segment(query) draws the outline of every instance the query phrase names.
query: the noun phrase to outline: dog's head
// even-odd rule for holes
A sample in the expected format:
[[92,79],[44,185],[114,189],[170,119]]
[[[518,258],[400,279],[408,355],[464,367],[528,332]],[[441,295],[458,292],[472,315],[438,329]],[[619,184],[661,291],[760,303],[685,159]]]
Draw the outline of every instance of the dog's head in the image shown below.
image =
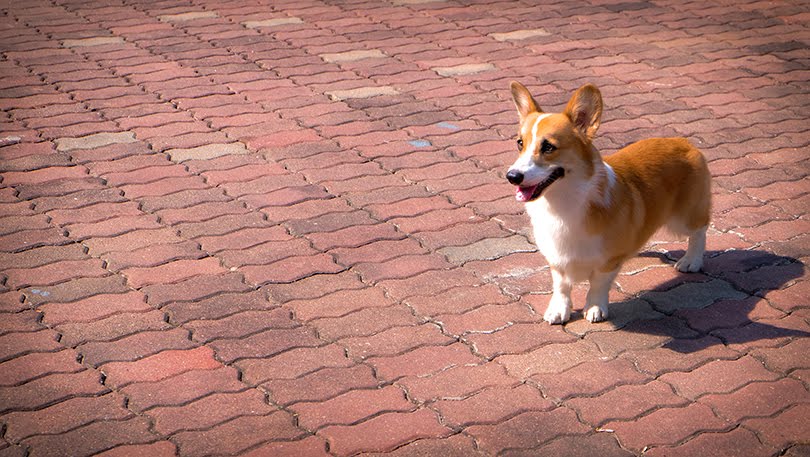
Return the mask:
[[517,142],[520,155],[516,162],[510,167],[506,175],[508,181],[517,187],[516,200],[523,202],[530,202],[539,198],[545,189],[560,180],[572,177],[587,179],[593,174],[595,152],[592,146],[592,140],[599,126],[602,112],[602,98],[599,90],[593,85],[584,85],[575,92],[562,113],[544,113],[526,88],[518,82],[512,82],[510,87],[520,120],[520,125]]

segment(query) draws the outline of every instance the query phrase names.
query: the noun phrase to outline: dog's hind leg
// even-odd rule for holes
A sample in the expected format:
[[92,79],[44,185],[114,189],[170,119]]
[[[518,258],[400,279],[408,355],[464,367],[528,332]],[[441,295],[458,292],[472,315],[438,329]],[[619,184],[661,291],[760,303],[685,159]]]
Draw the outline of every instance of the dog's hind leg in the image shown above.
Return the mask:
[[702,268],[703,262],[703,257],[706,246],[706,238],[707,226],[704,226],[692,232],[689,236],[687,251],[683,257],[676,262],[675,267],[679,272],[697,272]]
[[615,270],[607,273],[599,272],[594,272],[589,281],[589,290],[587,294],[584,312],[585,318],[591,322],[598,322],[606,320],[608,316],[609,292],[620,269]]

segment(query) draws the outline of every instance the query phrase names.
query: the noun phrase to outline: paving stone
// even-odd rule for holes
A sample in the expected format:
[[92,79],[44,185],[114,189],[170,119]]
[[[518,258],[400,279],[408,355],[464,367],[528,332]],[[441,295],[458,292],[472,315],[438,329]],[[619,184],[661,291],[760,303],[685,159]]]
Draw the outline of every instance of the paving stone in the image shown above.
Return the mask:
[[475,74],[483,72],[495,70],[495,66],[487,63],[481,64],[466,64],[449,67],[437,67],[432,69],[441,76],[462,76]]
[[475,351],[486,357],[491,358],[504,354],[521,354],[547,344],[574,342],[577,338],[565,332],[562,327],[551,326],[541,322],[539,326],[537,323],[517,323],[496,331],[477,334],[469,334],[464,336],[464,340],[472,344]]
[[805,403],[801,403],[778,414],[770,418],[752,419],[744,422],[746,426],[757,432],[765,444],[777,447],[783,447],[790,443],[795,443],[801,441],[808,433],[808,424],[802,418],[810,409],[810,405]]
[[287,405],[302,401],[324,401],[355,389],[378,388],[379,382],[374,376],[371,368],[365,365],[353,365],[346,367],[327,367],[294,379],[272,379],[262,385],[269,391],[272,398],[278,404]]
[[806,455],[810,450],[810,446],[806,445],[796,445],[787,450],[788,451],[784,454],[789,457],[800,457]]
[[578,422],[573,412],[565,408],[560,407],[550,411],[534,412],[526,412],[501,423],[493,425],[476,425],[468,427],[465,431],[476,439],[481,449],[491,453],[506,449],[527,449],[534,448],[552,439],[559,434],[565,434],[582,435],[588,432],[589,428]]
[[0,409],[3,413],[15,410],[29,410],[33,408],[42,407],[80,395],[87,396],[102,395],[109,392],[108,388],[101,384],[101,376],[96,372],[85,370],[74,373],[56,373],[36,379],[21,385],[4,387],[0,387],[0,398],[3,405]]
[[443,292],[453,287],[464,286],[474,286],[480,283],[473,275],[459,269],[453,270],[434,270],[419,274],[409,278],[385,280],[377,283],[384,289],[394,298],[407,298],[416,295],[431,295]]
[[288,310],[278,307],[274,307],[266,310],[252,310],[238,311],[232,314],[216,319],[207,319],[195,320],[185,323],[184,327],[192,330],[192,337],[195,341],[206,342],[222,338],[233,338],[242,337],[270,329],[285,329],[298,327],[300,324],[292,319],[292,315]]
[[346,356],[342,348],[334,344],[320,347],[304,347],[296,348],[267,359],[245,359],[234,364],[243,372],[244,381],[255,385],[269,380],[282,379],[294,379],[314,372],[323,368],[348,367],[353,365],[350,359]]
[[362,262],[384,262],[403,255],[423,254],[426,251],[416,242],[409,239],[401,240],[383,240],[374,242],[355,248],[337,248],[330,251],[331,254],[336,256],[339,263],[346,265],[352,265]]
[[405,376],[422,377],[455,367],[478,363],[480,360],[473,355],[467,346],[460,344],[452,344],[445,346],[425,346],[400,355],[389,357],[377,357],[368,359],[368,363],[376,369],[377,375],[386,380],[393,380]]
[[261,416],[255,415],[243,416],[216,426],[208,430],[180,432],[174,436],[181,451],[194,455],[202,454],[213,448],[221,449],[231,454],[240,452],[269,440],[291,440],[299,438],[303,435],[300,429],[294,426],[292,415],[282,411],[277,411],[270,414]]
[[755,322],[750,322],[738,328],[717,330],[712,333],[725,340],[729,348],[742,352],[747,352],[756,348],[775,348],[790,342],[794,338],[806,335],[807,323],[796,312],[788,316],[783,317],[759,319]]
[[688,400],[675,394],[671,386],[655,380],[645,384],[619,386],[601,395],[594,397],[580,397],[567,400],[566,404],[576,410],[582,420],[595,426],[602,426],[610,420],[631,420],[653,410],[661,407],[676,406],[683,406],[687,404]]
[[681,408],[675,408],[667,407],[659,409],[635,421],[625,422],[608,422],[603,428],[613,430],[623,447],[631,449],[638,452],[647,447],[659,445],[673,445],[698,431],[723,431],[730,428],[730,423],[715,416],[707,406],[697,403]]
[[93,341],[84,343],[77,348],[83,356],[83,361],[96,367],[106,362],[136,360],[151,355],[160,350],[174,350],[189,349],[194,347],[193,343],[189,340],[187,331],[179,328],[171,328],[166,330],[144,331],[128,335],[114,341]]
[[195,349],[181,350],[167,350],[132,362],[111,362],[100,367],[101,371],[107,374],[109,381],[118,386],[123,386],[136,382],[155,382],[191,370],[213,370],[223,366],[214,359],[212,350],[206,347],[200,347]]
[[711,336],[701,338],[676,340],[668,342],[665,346],[650,349],[630,350],[622,355],[633,360],[638,369],[657,376],[670,371],[689,371],[711,360],[718,360],[735,359],[739,357],[739,353],[723,345],[719,339]]
[[424,324],[419,326],[394,327],[384,330],[374,335],[349,337],[340,341],[341,345],[345,347],[349,356],[356,359],[364,359],[370,357],[389,356],[403,353],[420,346],[446,344],[454,340],[443,334],[438,326],[431,324]]
[[307,327],[294,327],[286,329],[271,329],[237,339],[221,339],[208,344],[216,351],[219,358],[226,363],[230,363],[237,359],[265,357],[271,357],[276,354],[295,348],[306,347],[315,347],[322,344],[322,340],[318,339],[314,331]]
[[192,301],[204,299],[222,293],[244,292],[254,289],[245,283],[242,274],[234,272],[221,275],[200,275],[187,280],[171,284],[160,284],[143,287],[142,292],[146,294],[148,303],[159,307],[173,302]]
[[149,429],[149,420],[139,417],[135,417],[122,421],[105,421],[95,422],[59,435],[40,435],[26,439],[25,444],[36,449],[41,449],[40,455],[47,456],[53,456],[66,455],[71,453],[92,454],[123,444],[146,444],[154,441],[155,436]]
[[511,303],[506,305],[485,305],[463,314],[438,315],[434,318],[446,333],[454,335],[467,335],[477,333],[491,333],[507,327],[517,322],[541,322],[541,318],[533,313],[529,307],[520,303]]
[[250,29],[265,28],[270,27],[274,27],[293,24],[299,24],[303,23],[303,19],[296,17],[288,17],[284,18],[276,18],[264,20],[252,21],[246,21],[241,24]]
[[478,260],[492,260],[516,252],[533,252],[537,249],[532,245],[522,236],[515,235],[507,238],[493,238],[485,239],[464,247],[447,247],[439,249],[438,252],[447,257],[450,262],[458,264],[463,264],[469,261]]
[[25,290],[28,302],[36,306],[44,303],[61,302],[69,302],[76,301],[94,296],[95,294],[122,293],[128,290],[124,285],[123,278],[111,275],[98,278],[93,277],[81,278],[76,278],[54,285],[41,288],[30,288]]
[[0,377],[0,386],[6,386],[11,387],[53,373],[74,373],[85,370],[77,361],[79,354],[69,348],[55,352],[37,352],[24,355],[2,362],[3,373]]
[[68,152],[81,149],[93,149],[114,144],[120,144],[133,143],[137,141],[133,133],[127,132],[122,132],[118,133],[101,133],[75,138],[62,138],[55,140],[57,152]]
[[[224,293],[212,297],[194,301],[171,302],[164,307],[172,322],[181,324],[200,319],[219,319],[245,311],[256,310],[271,310],[276,309],[278,305],[269,301],[263,291],[246,291],[241,293]],[[193,330],[199,327],[189,326]]]
[[147,414],[154,419],[154,427],[157,432],[166,435],[173,434],[180,430],[206,429],[218,424],[242,415],[266,415],[275,409],[264,401],[264,395],[256,390],[247,390],[242,392],[230,393],[216,393],[193,401],[187,404],[179,406],[158,406],[149,410]]
[[509,297],[503,294],[498,287],[490,284],[483,284],[472,288],[460,287],[451,288],[436,294],[410,297],[404,300],[406,304],[415,310],[418,314],[426,316],[434,316],[444,314],[458,314],[475,309],[488,304],[505,304],[511,301]]
[[463,399],[449,399],[437,401],[434,405],[448,423],[459,425],[484,424],[495,424],[527,411],[548,411],[555,407],[554,403],[544,398],[538,390],[525,384],[514,387],[505,387],[495,386]]
[[360,289],[366,287],[360,280],[358,276],[350,272],[344,272],[333,275],[316,275],[302,279],[291,284],[285,285],[281,284],[273,285],[267,288],[270,297],[280,303],[285,303],[291,300],[299,300],[312,299],[322,297],[333,291]]
[[779,348],[764,348],[755,350],[751,354],[758,359],[763,361],[766,367],[772,371],[784,373],[796,368],[806,368],[808,364],[800,358],[796,358],[797,355],[803,352],[810,342],[805,338],[798,338]]
[[383,58],[387,56],[382,51],[375,49],[365,50],[347,51],[339,53],[331,53],[321,54],[320,57],[326,61],[332,63],[353,62],[366,59]]
[[525,354],[499,356],[496,360],[506,368],[510,375],[523,379],[537,373],[559,373],[583,362],[597,360],[603,356],[595,344],[588,341],[581,340],[575,342],[546,345]]
[[703,433],[681,445],[676,447],[655,447],[647,451],[644,455],[655,456],[686,456],[714,452],[718,449],[723,449],[723,452],[729,455],[766,456],[772,455],[775,448],[761,443],[753,433],[743,428],[738,428],[726,433]]
[[695,369],[688,373],[668,373],[657,378],[674,386],[677,393],[685,397],[693,399],[707,393],[724,393],[732,391],[751,381],[758,380],[764,381],[777,379],[778,375],[767,371],[761,363],[751,357],[744,357],[734,361],[715,361]]
[[331,451],[340,456],[352,455],[360,450],[377,451],[389,451],[401,445],[420,438],[428,438],[448,436],[451,432],[447,427],[441,425],[436,414],[428,409],[420,409],[416,411],[402,413],[396,412],[386,413],[356,425],[350,426],[335,425],[324,428],[319,433],[329,441]]
[[292,407],[299,417],[299,425],[309,430],[316,430],[327,425],[347,425],[355,423],[384,411],[411,411],[417,407],[407,400],[403,391],[393,385],[381,389],[367,390],[354,390],[347,393],[321,403],[299,403]]
[[124,445],[118,446],[98,454],[97,455],[105,457],[168,457],[176,455],[176,447],[171,441],[158,441],[150,444],[134,445]]
[[44,313],[43,321],[51,325],[58,325],[68,323],[97,321],[119,313],[128,312],[145,312],[153,309],[146,304],[144,295],[133,290],[118,294],[107,294],[101,293],[73,302],[58,302],[48,303],[40,306],[39,310]]
[[191,160],[206,160],[229,155],[240,154],[248,154],[250,151],[241,143],[231,143],[227,144],[211,144],[192,148],[178,149],[169,149],[165,151],[169,156],[171,160],[179,163]]
[[491,33],[489,36],[498,41],[516,41],[525,40],[530,38],[548,36],[551,34],[544,29],[540,28],[538,29],[533,29],[517,30],[512,32],[498,33]]
[[203,274],[214,274],[226,272],[218,259],[208,257],[208,258],[189,260],[178,260],[154,267],[140,267],[130,268],[122,271],[122,274],[126,276],[128,282],[132,287],[137,288],[152,284],[168,283],[172,283],[191,278],[191,277]]
[[418,274],[433,270],[437,270],[450,268],[452,265],[438,255],[409,255],[403,256],[381,263],[362,263],[353,266],[353,270],[358,272],[364,280],[370,283],[375,283],[382,280],[406,278]]
[[74,39],[63,40],[62,43],[63,47],[76,48],[91,47],[96,46],[120,44],[124,44],[124,39],[120,37],[94,37],[90,38]]
[[482,365],[467,365],[454,367],[427,377],[408,377],[401,379],[397,383],[404,386],[411,398],[421,402],[449,398],[460,398],[471,394],[485,387],[498,386],[513,386],[518,384],[518,380],[506,375],[504,368],[493,362]]
[[547,397],[558,399],[565,399],[569,397],[588,396],[593,396],[610,389],[621,385],[645,383],[650,380],[650,376],[637,372],[629,361],[619,359],[605,361],[601,360],[583,363],[566,371],[562,374],[537,374],[531,377]]
[[[211,370],[193,370],[156,382],[133,383],[120,390],[129,398],[128,407],[139,412],[160,405],[164,406],[181,405],[214,392],[238,392],[243,390],[247,387],[238,380],[238,373],[234,369],[227,367]],[[181,390],[176,387],[182,385]]]
[[200,11],[198,12],[193,12],[164,15],[157,16],[158,20],[166,22],[181,22],[192,21],[198,19],[215,18],[219,16],[215,12],[211,11]]
[[294,457],[304,455],[315,457],[326,457],[329,455],[326,450],[326,442],[322,439],[316,436],[310,436],[303,439],[295,441],[288,441],[270,442],[242,455],[252,457],[271,456],[288,457]]
[[713,280],[706,283],[688,283],[665,292],[649,292],[645,294],[645,298],[651,301],[657,310],[667,313],[671,313],[677,310],[684,309],[698,309],[707,307],[718,299],[735,299],[739,300],[747,297],[746,294],[735,289],[727,282],[719,280]]
[[138,267],[153,267],[173,260],[190,259],[198,259],[206,255],[200,248],[198,244],[188,241],[169,244],[157,244],[130,251],[109,252],[101,256],[107,263],[107,268],[113,271],[120,271],[127,268]]
[[370,86],[353,89],[339,90],[332,90],[327,92],[327,95],[334,100],[341,101],[352,99],[360,99],[381,96],[397,95],[399,92],[394,88],[390,86]]
[[379,453],[365,453],[361,455],[372,457],[380,457],[384,456],[401,457],[427,457],[439,455],[449,457],[479,457],[485,455],[475,448],[472,439],[461,434],[457,434],[446,438],[430,439],[421,439],[408,444],[397,449],[391,452]]
[[810,401],[810,396],[805,388],[795,380],[789,379],[782,379],[771,382],[767,381],[761,382],[753,382],[735,391],[724,394],[713,394],[702,397],[700,401],[710,406],[720,416],[733,421],[738,421],[746,417],[768,417],[794,403],[804,403]]
[[608,457],[627,457],[634,455],[620,447],[615,438],[606,433],[597,433],[584,436],[564,436],[554,440],[545,445],[535,449],[517,450],[507,450],[502,455],[510,457],[528,457],[534,455],[567,455],[573,457],[584,457],[598,455]]
[[110,393],[99,397],[79,398],[73,398],[38,411],[24,412],[14,412],[5,416],[7,429],[4,436],[14,442],[19,442],[29,437],[45,434],[42,432],[63,433],[77,427],[97,421],[112,421],[126,419],[133,416],[131,412],[124,408],[124,398],[116,393]]

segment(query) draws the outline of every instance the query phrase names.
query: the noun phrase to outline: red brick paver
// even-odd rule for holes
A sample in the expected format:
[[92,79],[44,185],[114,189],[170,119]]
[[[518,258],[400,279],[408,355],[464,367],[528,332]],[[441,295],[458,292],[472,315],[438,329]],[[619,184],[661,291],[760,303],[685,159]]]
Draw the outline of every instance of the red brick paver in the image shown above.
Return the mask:
[[[810,298],[810,177],[809,85],[810,7],[806,2],[488,1],[453,0],[112,1],[0,1],[0,456],[356,456],[693,456],[806,456],[810,437]],[[580,316],[586,288],[576,287],[574,319],[563,327],[541,321],[552,290],[548,267],[533,247],[527,219],[503,173],[512,160],[516,117],[507,84],[521,80],[548,111],[560,110],[573,90],[589,81],[601,87],[606,107],[597,146],[606,155],[639,138],[684,135],[705,152],[714,178],[714,208],[704,272],[683,275],[671,268],[686,245],[662,232],[617,277],[610,321],[591,325]]]

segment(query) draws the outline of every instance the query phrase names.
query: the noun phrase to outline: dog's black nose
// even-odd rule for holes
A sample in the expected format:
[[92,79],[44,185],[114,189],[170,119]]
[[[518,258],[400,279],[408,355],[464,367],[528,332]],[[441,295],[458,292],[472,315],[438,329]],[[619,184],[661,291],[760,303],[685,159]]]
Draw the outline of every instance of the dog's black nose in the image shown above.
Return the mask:
[[513,185],[517,185],[521,184],[524,178],[524,174],[519,171],[515,170],[509,170],[506,175],[507,180]]

